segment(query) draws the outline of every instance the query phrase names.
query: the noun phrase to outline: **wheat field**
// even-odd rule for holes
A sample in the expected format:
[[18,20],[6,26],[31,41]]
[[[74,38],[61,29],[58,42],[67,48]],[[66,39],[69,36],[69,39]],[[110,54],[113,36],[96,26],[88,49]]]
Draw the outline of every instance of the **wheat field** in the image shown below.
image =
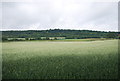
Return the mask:
[[102,40],[98,41],[87,41],[76,42],[72,41],[68,42],[62,41],[63,42],[57,41],[59,42],[51,41],[36,41],[8,42],[3,42],[2,45],[2,54],[3,62],[2,71],[2,75],[3,79],[116,79],[118,75],[118,40]]

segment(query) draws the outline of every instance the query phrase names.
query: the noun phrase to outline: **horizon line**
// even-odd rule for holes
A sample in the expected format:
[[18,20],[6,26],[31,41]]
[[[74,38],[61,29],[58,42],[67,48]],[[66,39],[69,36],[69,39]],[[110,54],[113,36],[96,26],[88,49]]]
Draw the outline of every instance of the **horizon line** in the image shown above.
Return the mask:
[[115,31],[114,29],[113,31],[107,30],[109,31],[105,30],[104,31],[102,30],[96,30],[84,29],[62,29],[57,28],[53,29],[0,29],[0,31],[36,31],[49,30],[56,30],[54,29],[63,30],[86,30],[95,31],[108,32],[120,32],[119,30]]

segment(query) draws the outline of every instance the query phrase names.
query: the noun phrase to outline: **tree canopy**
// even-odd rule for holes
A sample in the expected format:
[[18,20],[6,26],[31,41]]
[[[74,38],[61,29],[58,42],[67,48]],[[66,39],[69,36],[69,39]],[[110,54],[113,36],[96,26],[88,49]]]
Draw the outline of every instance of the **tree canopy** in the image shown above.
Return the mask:
[[17,31],[1,31],[2,33],[2,39],[6,40],[4,39],[9,38],[34,38],[39,39],[41,37],[66,37],[66,39],[75,39],[90,38],[118,38],[118,36],[119,32],[111,32],[99,31],[85,30],[71,30],[57,29],[53,29],[53,30],[51,29],[49,30],[29,30],[19,31],[21,30]]

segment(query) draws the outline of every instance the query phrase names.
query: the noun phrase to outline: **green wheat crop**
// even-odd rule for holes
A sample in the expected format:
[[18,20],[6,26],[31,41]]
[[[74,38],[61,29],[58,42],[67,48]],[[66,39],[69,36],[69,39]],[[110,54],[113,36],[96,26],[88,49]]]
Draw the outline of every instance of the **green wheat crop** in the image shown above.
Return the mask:
[[42,41],[35,41],[15,42],[6,42],[2,43],[2,48],[3,64],[2,68],[3,72],[2,77],[3,75],[3,79],[116,79],[118,74],[118,40],[105,40],[103,41],[93,41],[83,42],[85,41],[77,42],[68,42]]

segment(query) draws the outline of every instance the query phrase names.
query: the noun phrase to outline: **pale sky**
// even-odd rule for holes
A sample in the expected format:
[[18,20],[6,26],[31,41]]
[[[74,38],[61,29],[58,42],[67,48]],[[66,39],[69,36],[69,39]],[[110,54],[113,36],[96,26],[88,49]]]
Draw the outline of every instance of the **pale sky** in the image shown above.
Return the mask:
[[53,29],[57,28],[62,29],[66,29],[89,30],[108,31],[118,31],[118,3],[116,2],[81,2],[78,0],[41,0],[41,2],[2,2],[2,7],[1,6],[0,8],[2,8],[2,28],[4,30],[38,30]]

